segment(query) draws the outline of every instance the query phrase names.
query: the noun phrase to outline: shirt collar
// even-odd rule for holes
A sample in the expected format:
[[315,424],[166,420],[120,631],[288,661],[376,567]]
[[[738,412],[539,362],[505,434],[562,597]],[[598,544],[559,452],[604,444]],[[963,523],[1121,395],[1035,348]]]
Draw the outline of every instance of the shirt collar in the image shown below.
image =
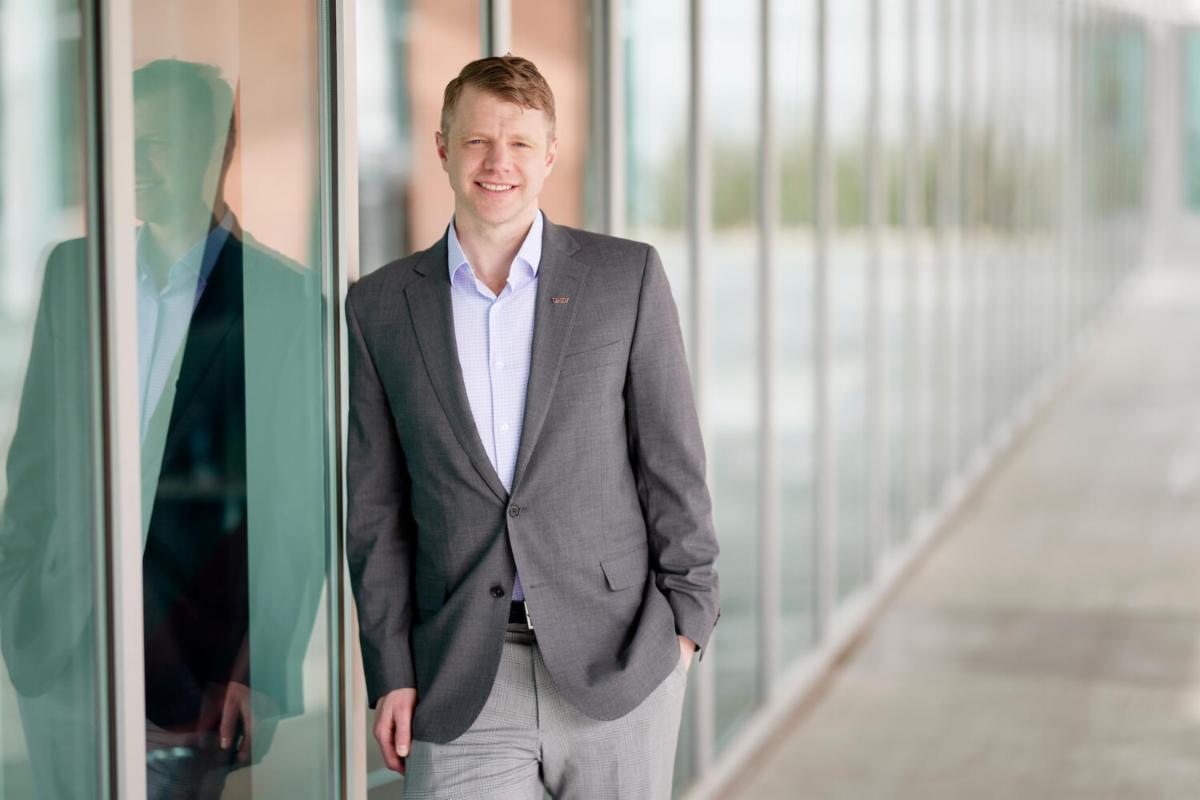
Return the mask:
[[[183,279],[195,280],[198,284],[197,295],[202,291],[232,230],[233,224],[233,216],[231,211],[227,211],[218,225],[212,228],[206,236],[172,264],[168,271],[167,286]],[[136,252],[139,277],[146,281],[152,279],[152,271],[143,256],[143,244],[145,233],[145,226],[138,228]]]
[[[539,208],[532,225],[515,256],[514,263],[519,260],[528,266],[533,276],[538,273],[542,252],[542,238],[544,226],[543,215]],[[452,284],[457,271],[464,265],[470,265],[457,236],[453,216],[447,233],[448,273]]]

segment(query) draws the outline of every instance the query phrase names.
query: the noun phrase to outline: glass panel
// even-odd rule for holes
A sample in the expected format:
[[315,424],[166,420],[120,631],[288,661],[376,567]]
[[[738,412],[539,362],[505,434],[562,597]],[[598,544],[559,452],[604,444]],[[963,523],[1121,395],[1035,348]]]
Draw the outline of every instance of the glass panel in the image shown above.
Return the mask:
[[[685,221],[688,198],[688,152],[687,105],[689,82],[689,8],[687,0],[667,0],[651,3],[626,0],[623,10],[624,30],[622,77],[625,97],[625,133],[627,160],[625,167],[626,205],[626,234],[631,238],[653,244],[660,253],[671,284],[686,344],[691,341],[690,297],[690,266]],[[698,770],[694,758],[693,706],[696,682],[690,681],[676,757],[675,790],[681,794]]]
[[6,467],[0,475],[0,645],[4,666],[0,678],[0,798],[96,798],[108,796],[103,776],[108,757],[106,711],[99,687],[105,684],[101,598],[98,563],[103,534],[99,450],[99,321],[97,264],[89,241],[85,111],[83,16],[74,2],[0,3],[0,256],[0,454]]
[[866,308],[867,219],[865,167],[866,161],[866,120],[869,98],[869,0],[840,0],[827,6],[828,66],[828,133],[833,216],[829,254],[830,396],[835,472],[834,481],[834,512],[838,570],[836,583],[839,600],[863,585],[868,575],[867,513],[866,366]]
[[624,17],[625,39],[623,51],[627,63],[624,72],[626,161],[626,231],[630,238],[655,244],[662,258],[680,314],[685,343],[691,341],[690,263],[687,254],[686,215],[689,196],[688,174],[689,10],[688,0],[668,0],[652,3],[625,0]]
[[599,182],[600,148],[591,144],[599,139],[596,129],[602,117],[594,111],[601,95],[593,92],[592,44],[594,33],[591,0],[558,0],[550,4],[539,0],[512,0],[512,52],[533,61],[551,86],[555,98],[556,126],[559,148],[553,179],[547,180],[540,197],[540,206],[547,217],[560,224],[597,230],[601,227]]
[[780,194],[780,216],[775,255],[776,269],[775,319],[776,323],[775,403],[778,444],[781,623],[779,627],[781,668],[786,668],[813,644],[815,632],[814,490],[813,265],[813,112],[815,101],[815,56],[816,34],[815,4],[772,0],[772,88]]
[[426,247],[442,236],[453,211],[453,195],[436,154],[434,134],[439,128],[444,87],[466,63],[481,56],[480,0],[357,0],[357,16],[360,273],[364,275],[393,260]]
[[[364,275],[393,260],[428,246],[442,236],[454,210],[454,197],[436,152],[434,133],[439,129],[444,87],[469,62],[482,56],[481,3],[477,0],[357,0],[357,16],[360,274]],[[403,777],[387,769],[371,732],[375,713],[365,714],[366,757],[370,800],[403,797]]]
[[223,797],[329,797],[335,794],[337,770],[330,695],[332,656],[326,592],[330,536],[326,420],[323,292],[329,281],[319,254],[328,215],[319,191],[318,6],[296,0],[224,1],[218,10],[201,0],[136,0],[133,11],[138,326],[143,478],[144,596],[147,774],[150,796],[224,789]]
[[715,520],[721,546],[721,622],[717,629],[716,668],[716,726],[718,750],[729,743],[758,703],[757,547],[759,543],[758,474],[758,398],[757,271],[758,243],[755,202],[758,146],[759,102],[758,57],[759,3],[744,1],[706,4],[704,22],[705,103],[711,148],[713,234],[707,260],[710,276],[709,319],[712,363],[702,371],[710,434],[708,445]]

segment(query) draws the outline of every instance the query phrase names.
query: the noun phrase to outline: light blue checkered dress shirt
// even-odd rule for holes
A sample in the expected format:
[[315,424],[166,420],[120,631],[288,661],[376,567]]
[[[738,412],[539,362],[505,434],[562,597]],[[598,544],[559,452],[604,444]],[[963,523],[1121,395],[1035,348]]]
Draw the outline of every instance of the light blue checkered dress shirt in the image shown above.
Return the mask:
[[[457,349],[470,406],[480,438],[501,482],[510,493],[521,433],[530,365],[538,271],[542,249],[543,216],[540,211],[511,264],[508,279],[499,295],[494,294],[474,273],[457,237],[453,219],[448,230],[448,265]],[[512,597],[516,601],[524,601],[519,575],[515,579]]]

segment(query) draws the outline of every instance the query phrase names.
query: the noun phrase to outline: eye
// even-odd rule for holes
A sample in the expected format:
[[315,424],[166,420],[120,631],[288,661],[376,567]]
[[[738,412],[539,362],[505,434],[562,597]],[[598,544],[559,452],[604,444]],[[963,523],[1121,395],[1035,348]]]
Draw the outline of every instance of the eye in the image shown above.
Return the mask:
[[478,138],[474,138],[467,141],[467,144],[475,144],[482,143],[483,140]]
[[516,141],[515,146],[528,149],[531,146],[527,143],[523,142],[517,142]]

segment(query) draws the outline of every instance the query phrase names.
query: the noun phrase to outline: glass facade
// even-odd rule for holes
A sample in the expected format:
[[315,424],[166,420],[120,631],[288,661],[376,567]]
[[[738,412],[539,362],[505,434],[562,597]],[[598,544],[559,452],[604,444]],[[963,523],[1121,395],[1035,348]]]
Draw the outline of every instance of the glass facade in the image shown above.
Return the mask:
[[760,511],[758,507],[759,455],[759,343],[756,321],[759,243],[756,223],[756,148],[759,140],[761,80],[752,53],[759,35],[759,5],[745,1],[707,5],[702,25],[707,64],[723,64],[723,69],[705,69],[703,90],[711,147],[708,157],[712,189],[708,295],[699,301],[707,323],[710,363],[700,368],[702,396],[708,397],[706,439],[715,521],[722,552],[721,581],[722,623],[733,620],[714,644],[716,739],[718,748],[725,746],[759,702],[758,553]]
[[90,47],[84,38],[83,7],[70,2],[4,5],[0,36],[0,244],[0,452],[5,466],[0,481],[0,716],[0,798],[99,798],[108,796],[106,782],[109,754],[106,684],[105,521],[101,424],[100,276],[95,237],[95,219],[88,201],[95,169],[88,150],[89,121],[88,90],[82,75]]
[[[434,146],[445,83],[468,61],[497,49],[531,57],[557,91],[560,156],[541,203],[550,219],[651,242],[662,255],[680,313],[702,415],[721,556],[722,614],[707,657],[692,672],[677,758],[676,793],[707,797],[773,708],[798,698],[961,496],[1006,446],[1032,398],[1140,261],[1147,212],[1151,49],[1147,20],[1084,0],[931,0],[454,2],[358,0],[355,20],[337,20],[335,3],[273,0],[209,2],[129,0],[128,36],[103,37],[89,6],[0,0],[0,552],[0,798],[112,796],[131,746],[144,749],[149,796],[170,783],[219,797],[403,797],[403,780],[382,765],[350,676],[356,638],[340,624],[348,602],[340,565],[341,308],[346,282],[437,240],[454,207]],[[1181,32],[1185,180],[1180,205],[1200,209],[1200,45],[1194,32]],[[117,386],[136,391],[140,471],[114,468]],[[354,196],[338,184],[335,85],[354,93]],[[110,612],[115,573],[141,575],[142,631],[131,641]],[[113,704],[130,658],[139,666],[146,716],[130,732]],[[117,44],[130,106],[111,100],[93,66],[97,48]],[[101,156],[119,131],[131,130],[132,169],[125,175]],[[141,499],[133,529],[112,523],[122,487]],[[133,309],[126,357],[112,358],[119,307]],[[129,263],[113,263],[107,241],[128,236]],[[356,238],[357,264],[334,257],[341,236]],[[343,208],[357,207],[358,230],[337,230]],[[354,64],[353,79],[338,84],[337,56]],[[127,542],[140,558],[115,570]]]

